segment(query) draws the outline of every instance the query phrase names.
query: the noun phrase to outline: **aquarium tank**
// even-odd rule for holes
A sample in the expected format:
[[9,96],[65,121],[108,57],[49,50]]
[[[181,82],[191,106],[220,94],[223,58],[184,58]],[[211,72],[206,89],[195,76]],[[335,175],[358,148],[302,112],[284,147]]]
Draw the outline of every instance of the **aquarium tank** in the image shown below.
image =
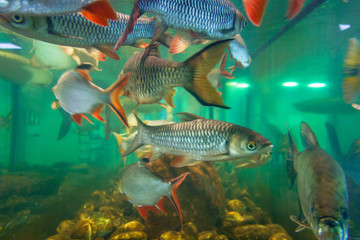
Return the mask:
[[360,108],[360,2],[356,0],[101,0],[5,1],[0,2],[0,239],[7,240],[95,240],[172,240],[271,240],[360,239],[360,234]]

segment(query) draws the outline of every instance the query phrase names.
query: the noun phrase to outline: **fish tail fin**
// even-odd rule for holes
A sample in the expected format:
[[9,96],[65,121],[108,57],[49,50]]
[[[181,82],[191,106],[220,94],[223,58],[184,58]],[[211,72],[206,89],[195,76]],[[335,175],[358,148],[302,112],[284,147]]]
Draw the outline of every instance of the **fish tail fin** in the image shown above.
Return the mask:
[[99,0],[90,4],[83,8],[81,13],[86,19],[90,20],[90,21],[102,26],[109,26],[108,20],[116,20],[119,18],[118,17],[110,2],[107,0]]
[[176,193],[178,188],[182,183],[185,180],[186,176],[190,174],[190,172],[186,172],[175,178],[170,181],[171,185],[171,195],[170,199],[174,206],[180,219],[181,225],[182,223],[182,216],[181,209],[180,205],[179,200]]
[[221,40],[209,45],[185,61],[184,64],[190,66],[193,74],[191,82],[184,85],[184,88],[190,93],[202,104],[206,106],[216,106],[221,108],[230,109],[230,107],[226,106],[223,102],[222,98],[216,90],[207,79],[208,73],[212,70],[219,60],[224,52],[225,48],[227,48],[231,40]]
[[301,10],[305,2],[305,0],[290,0],[288,10],[286,15],[286,19],[289,20],[295,17]]
[[299,152],[292,136],[288,127],[287,125],[288,136],[289,140],[289,146],[286,164],[288,176],[290,183],[289,189],[291,189],[293,187],[296,177],[296,172],[294,166],[294,161],[295,157],[298,153]]
[[303,144],[307,150],[308,149],[319,145],[316,136],[310,127],[306,122],[301,122],[301,137]]
[[120,119],[127,128],[129,128],[129,127],[125,111],[120,103],[119,98],[123,93],[123,89],[129,80],[131,73],[126,73],[128,74],[124,75],[120,78],[105,91],[110,93],[110,103],[108,103],[110,107]]
[[[117,141],[118,147],[121,154],[125,153],[125,149],[121,148],[121,144],[124,142],[125,138],[126,137],[122,137],[124,136],[117,133],[113,132],[112,132]],[[126,164],[126,157],[122,157],[124,164],[125,166]]]
[[147,126],[137,117],[139,116],[135,115],[138,125],[138,132],[130,146],[123,154],[120,155],[123,157],[125,157],[133,152],[137,149],[144,145],[142,141],[142,136],[144,129]]
[[245,9],[245,11],[250,21],[256,26],[260,26],[263,17],[265,12],[266,7],[268,3],[268,0],[243,0],[243,4]]

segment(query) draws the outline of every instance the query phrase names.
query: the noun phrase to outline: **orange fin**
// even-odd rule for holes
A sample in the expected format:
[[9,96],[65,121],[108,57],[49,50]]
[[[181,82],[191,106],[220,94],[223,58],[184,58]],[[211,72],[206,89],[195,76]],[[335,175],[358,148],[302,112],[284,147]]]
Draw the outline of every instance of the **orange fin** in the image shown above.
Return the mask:
[[114,52],[113,51],[111,48],[112,47],[104,46],[96,46],[95,48],[101,52],[105,54],[111,58],[112,58],[116,60],[120,60],[120,57]]
[[146,220],[147,216],[149,210],[153,210],[154,212],[158,214],[158,213],[157,209],[153,206],[143,206],[141,207],[137,207],[139,212],[139,213],[144,220],[145,218]]
[[222,58],[220,64],[220,69],[221,75],[229,79],[233,79],[235,77],[232,74],[225,70],[225,67],[227,59],[227,53],[225,53]]
[[289,5],[288,10],[286,15],[286,19],[289,20],[295,17],[301,10],[305,2],[305,0],[289,0]]
[[124,94],[123,93],[123,89],[126,85],[130,78],[131,74],[132,73],[126,73],[128,74],[124,75],[120,78],[105,91],[110,93],[110,101],[109,105],[111,108],[120,119],[127,128],[129,128],[129,126],[125,111],[119,101],[119,97]]
[[93,80],[90,75],[89,72],[89,70],[83,69],[75,69],[80,75],[89,81],[93,81]]
[[93,47],[90,47],[86,48],[86,49],[91,56],[95,59],[99,61],[105,61],[106,59],[106,55],[104,53],[97,49]]
[[104,26],[109,26],[108,19],[111,20],[116,20],[118,19],[117,15],[115,11],[108,0],[100,0],[95,2],[88,5],[82,9],[82,15],[89,20],[97,24]]
[[126,41],[127,37],[133,30],[138,18],[139,18],[140,15],[139,0],[134,0],[134,4],[133,9],[130,16],[124,31],[123,32],[117,43],[116,43],[113,51],[115,51]]
[[159,105],[167,109],[169,107],[167,106],[166,105],[162,103],[158,103]]
[[145,48],[149,47],[149,44],[144,42],[145,41],[136,41],[133,45],[134,47],[141,48]]
[[106,121],[102,118],[101,113],[103,106],[104,105],[99,105],[92,114],[92,116],[99,120],[103,122],[104,122]]
[[173,101],[173,96],[175,95],[176,91],[175,89],[171,89],[166,95],[164,98],[164,100],[170,107],[175,108]]
[[177,33],[174,37],[169,48],[169,53],[174,54],[182,53],[186,52],[184,50],[189,47],[194,39],[194,37],[190,34],[185,34],[187,35]]
[[157,206],[159,210],[163,212],[165,214],[167,214],[166,209],[165,211],[164,205],[165,197],[164,197],[157,203],[156,207]]
[[191,173],[187,172],[182,174],[176,178],[171,180],[172,188],[171,192],[172,194],[170,198],[170,199],[174,205],[179,216],[181,224],[182,224],[182,216],[181,209],[178,197],[177,198],[176,192],[178,188],[182,183],[185,180],[186,176],[190,174]]
[[76,123],[79,125],[82,125],[82,115],[80,114],[73,114],[75,115],[71,115],[73,119],[75,122]]
[[89,119],[86,115],[82,114],[80,115],[85,119],[91,124],[92,124],[94,123],[90,120]]
[[266,7],[268,3],[268,0],[243,0],[243,4],[245,9],[245,11],[250,21],[256,26],[260,26],[261,24],[262,19],[264,15]]

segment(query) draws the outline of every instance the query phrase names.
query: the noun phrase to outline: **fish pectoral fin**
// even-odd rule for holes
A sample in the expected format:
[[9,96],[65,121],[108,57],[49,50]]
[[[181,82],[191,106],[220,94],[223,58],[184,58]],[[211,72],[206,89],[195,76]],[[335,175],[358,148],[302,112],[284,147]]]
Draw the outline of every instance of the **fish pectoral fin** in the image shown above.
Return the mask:
[[160,103],[156,103],[163,107],[167,109],[169,107],[164,104],[159,102]]
[[235,77],[232,74],[225,70],[225,67],[227,59],[227,53],[224,53],[224,54],[220,62],[220,67],[219,65],[220,71],[222,76],[228,78],[228,79],[232,79]]
[[300,221],[295,215],[291,215],[290,218],[293,221],[299,225],[296,229],[295,232],[298,232],[304,230],[306,228],[311,229],[311,226],[307,223],[303,221]]
[[303,6],[305,2],[305,0],[290,0],[288,10],[286,15],[286,19],[289,20],[293,18],[299,13]]
[[85,48],[90,55],[90,56],[99,61],[105,61],[106,59],[106,55],[104,53],[93,47],[89,47]]
[[176,91],[175,89],[172,89],[169,91],[168,92],[164,98],[164,100],[166,103],[167,104],[171,107],[173,108],[175,107],[173,101],[173,96],[175,95]]
[[81,13],[86,19],[90,20],[90,21],[102,26],[109,26],[108,19],[111,20],[116,20],[118,19],[117,15],[115,11],[108,0],[100,0],[92,3],[83,8]]
[[354,98],[357,94],[360,88],[360,81],[358,76],[348,76],[344,78],[342,83],[343,97],[346,103],[348,103],[348,104],[352,102]]

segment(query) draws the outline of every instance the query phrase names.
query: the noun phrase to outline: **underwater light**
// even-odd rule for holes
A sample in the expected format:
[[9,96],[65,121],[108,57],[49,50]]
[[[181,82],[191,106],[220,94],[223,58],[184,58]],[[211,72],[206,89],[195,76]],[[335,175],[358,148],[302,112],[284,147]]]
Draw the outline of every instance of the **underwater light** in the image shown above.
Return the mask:
[[238,84],[235,82],[228,82],[227,81],[226,86],[235,86]]
[[287,87],[293,87],[298,86],[298,83],[296,82],[286,82],[282,84],[282,86]]
[[23,49],[19,46],[15,45],[11,43],[0,43],[0,49]]
[[352,26],[349,24],[339,24],[340,31],[343,31],[350,28]]
[[326,86],[326,84],[322,83],[310,83],[312,84],[308,84],[307,86],[313,88],[321,88]]
[[236,85],[238,88],[248,88],[249,86],[249,84],[245,83],[240,83]]

